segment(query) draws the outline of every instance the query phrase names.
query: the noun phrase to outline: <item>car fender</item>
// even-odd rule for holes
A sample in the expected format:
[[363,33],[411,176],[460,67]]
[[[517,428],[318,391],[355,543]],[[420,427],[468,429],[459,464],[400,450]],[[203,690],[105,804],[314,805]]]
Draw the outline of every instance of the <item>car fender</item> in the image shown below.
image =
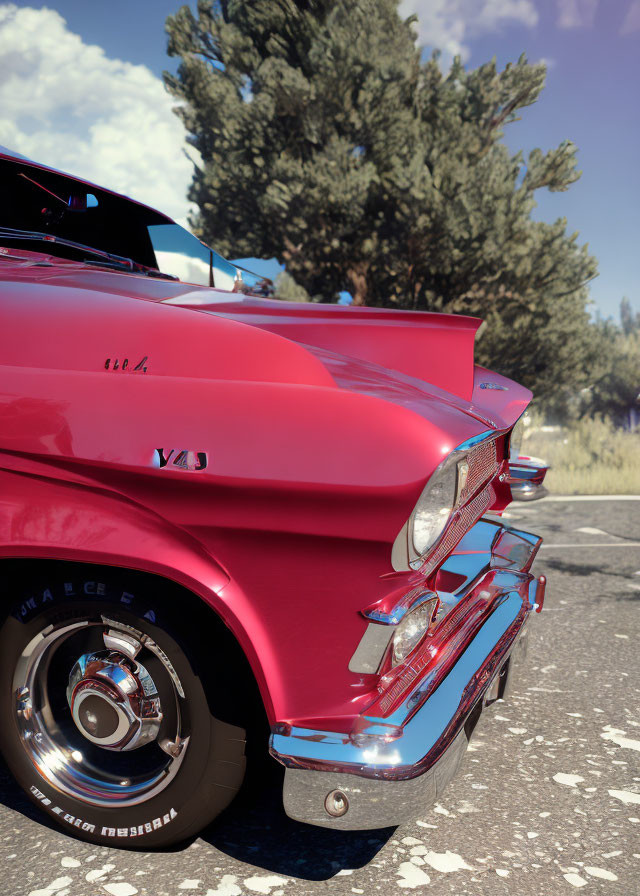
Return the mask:
[[222,567],[192,535],[124,496],[82,482],[79,476],[67,482],[46,478],[46,464],[31,462],[35,475],[24,473],[25,461],[20,462],[21,469],[10,470],[12,457],[4,456],[0,470],[0,529],[4,534],[0,549],[0,559],[27,558],[87,563],[111,567],[130,568],[172,580],[201,598],[220,618],[231,631],[246,655],[258,684],[268,716],[274,718],[271,690],[280,688],[279,666],[262,623],[250,601]]

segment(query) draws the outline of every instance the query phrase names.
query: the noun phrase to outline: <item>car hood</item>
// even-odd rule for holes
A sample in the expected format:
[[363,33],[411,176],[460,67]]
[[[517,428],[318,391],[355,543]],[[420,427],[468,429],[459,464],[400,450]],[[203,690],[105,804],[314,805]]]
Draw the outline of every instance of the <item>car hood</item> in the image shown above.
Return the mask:
[[373,308],[343,308],[339,306],[281,302],[234,295],[203,289],[182,294],[164,302],[196,309],[256,327],[300,345],[320,361],[340,388],[381,399],[406,408],[429,420],[439,417],[441,422],[456,428],[462,420],[482,425],[482,429],[506,430],[514,424],[531,400],[531,392],[513,381],[474,363],[474,340],[480,321],[466,316],[397,311]]
[[432,419],[434,413],[445,413],[453,422],[463,416],[483,425],[483,429],[490,428],[498,430],[509,428],[511,420],[505,420],[499,415],[449,393],[430,384],[375,364],[322,349],[309,346],[308,350],[323,363],[339,387],[388,401],[406,408],[428,419]]
[[[344,389],[399,405],[435,423],[461,441],[486,429],[506,430],[517,420],[530,400],[531,392],[512,381],[474,365],[473,344],[479,320],[460,316],[297,304],[264,300],[186,284],[100,270],[51,256],[21,250],[0,256],[0,279],[7,281],[7,300],[13,307],[12,320],[17,324],[23,316],[38,352],[31,359],[29,346],[8,340],[4,351],[15,352],[17,365],[97,370],[110,358],[132,355],[136,363],[146,356],[149,370],[159,375],[298,383]],[[56,331],[57,341],[45,336]],[[125,314],[127,323],[125,335],[122,324]]]

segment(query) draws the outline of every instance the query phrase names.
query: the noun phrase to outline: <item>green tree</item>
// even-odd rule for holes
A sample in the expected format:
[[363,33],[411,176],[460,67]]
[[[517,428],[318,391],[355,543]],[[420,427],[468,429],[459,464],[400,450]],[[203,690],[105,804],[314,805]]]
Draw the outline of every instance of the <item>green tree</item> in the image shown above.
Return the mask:
[[620,317],[622,329],[625,334],[628,335],[635,331],[640,331],[640,312],[634,312],[631,305],[630,301],[627,297],[623,297],[620,306]]
[[523,381],[546,400],[584,384],[593,348],[586,310],[587,282],[596,274],[595,261],[561,220],[549,225],[530,219],[538,189],[565,190],[576,180],[575,147],[568,141],[547,152],[511,155],[501,140],[504,126],[538,98],[544,84],[545,66],[528,64],[525,58],[499,72],[494,61],[468,72],[457,58],[445,75],[434,58],[422,63],[410,20],[400,18],[395,0],[199,0],[197,17],[185,6],[168,19],[169,54],[181,57],[177,76],[164,76],[202,163],[196,170],[189,196],[200,210],[192,224],[203,238],[231,256],[276,256],[306,293],[329,300],[346,288],[356,303],[476,314],[488,321],[478,343],[479,360]]
[[304,288],[297,284],[292,276],[285,271],[281,271],[276,278],[275,285],[275,298],[285,301],[296,302],[306,302],[310,301],[310,297]]
[[[628,422],[630,410],[640,411],[640,318],[634,318],[631,312],[627,320],[632,320],[632,325],[625,327],[625,299],[621,306],[622,326],[618,326],[610,320],[596,322],[594,329],[597,347],[596,360],[583,404],[583,409],[592,414],[606,415],[619,425]],[[627,302],[627,311],[631,310]]]

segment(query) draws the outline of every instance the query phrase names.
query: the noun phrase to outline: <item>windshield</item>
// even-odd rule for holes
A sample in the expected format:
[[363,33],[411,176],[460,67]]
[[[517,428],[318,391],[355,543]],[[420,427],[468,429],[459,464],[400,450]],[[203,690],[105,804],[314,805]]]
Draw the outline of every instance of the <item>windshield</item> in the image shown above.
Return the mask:
[[[35,167],[20,159],[0,159],[0,182],[2,186],[0,205],[0,228],[5,228],[4,239],[0,235],[0,245],[25,248],[126,272],[141,273],[140,265],[151,273],[158,271],[189,283],[233,291],[267,295],[271,292],[271,283],[232,264],[204,244],[188,231],[164,215],[125,197],[85,184],[67,175]],[[100,250],[92,254],[91,249]]]
[[234,290],[237,279],[237,268],[203,243],[188,231],[175,223],[151,224],[147,228],[159,270],[184,281],[200,285],[213,286],[227,290]]

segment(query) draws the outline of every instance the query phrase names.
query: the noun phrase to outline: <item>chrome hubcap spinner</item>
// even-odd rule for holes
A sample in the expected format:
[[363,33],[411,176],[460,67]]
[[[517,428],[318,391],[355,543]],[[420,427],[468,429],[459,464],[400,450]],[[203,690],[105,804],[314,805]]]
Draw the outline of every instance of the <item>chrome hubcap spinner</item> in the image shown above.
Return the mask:
[[84,737],[93,743],[106,749],[126,751],[136,749],[154,740],[158,735],[163,717],[160,700],[155,683],[143,665],[115,650],[105,650],[81,655],[71,672],[67,689],[67,699],[74,723]]

